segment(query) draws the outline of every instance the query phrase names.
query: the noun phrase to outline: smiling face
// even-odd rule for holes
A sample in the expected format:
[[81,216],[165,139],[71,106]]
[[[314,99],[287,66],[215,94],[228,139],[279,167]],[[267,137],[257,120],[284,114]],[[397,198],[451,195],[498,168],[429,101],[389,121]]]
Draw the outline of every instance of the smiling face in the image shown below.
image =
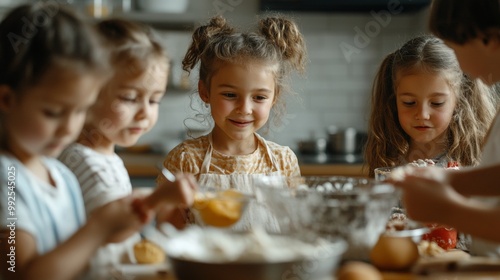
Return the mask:
[[57,157],[66,146],[73,142],[80,132],[84,122],[88,108],[93,104],[102,85],[102,79],[93,74],[84,74],[64,68],[50,71],[41,80],[37,85],[24,90],[21,94],[11,91],[2,91],[1,106],[5,128],[7,132],[7,144],[9,151],[22,161],[39,156]]
[[91,146],[96,149],[109,152],[113,152],[115,144],[122,146],[130,146],[135,144],[142,135],[150,130],[156,123],[158,116],[159,103],[165,92],[168,72],[165,62],[151,62],[146,71],[133,75],[125,69],[119,70],[106,86],[102,90],[95,105],[90,110],[86,128],[86,136],[91,137]]
[[268,119],[275,99],[275,85],[273,67],[263,63],[255,62],[250,62],[243,65],[239,64],[227,63],[223,64],[212,77],[209,91],[201,84],[199,88],[200,92],[200,96],[204,102],[209,103],[211,107],[211,113],[215,123],[214,129],[212,133],[214,139],[224,139],[225,142],[235,141],[253,141],[255,132],[259,129],[264,126]]
[[396,90],[396,98],[399,121],[404,131],[410,136],[411,140],[410,146],[429,144],[441,145],[445,139],[448,126],[452,118],[456,102],[456,96],[444,75],[425,73],[414,74],[406,75],[399,78]]

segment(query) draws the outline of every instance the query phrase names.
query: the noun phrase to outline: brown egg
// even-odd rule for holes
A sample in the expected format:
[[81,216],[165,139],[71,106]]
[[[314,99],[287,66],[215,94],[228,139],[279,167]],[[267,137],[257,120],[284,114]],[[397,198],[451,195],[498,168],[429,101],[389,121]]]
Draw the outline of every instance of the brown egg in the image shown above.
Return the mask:
[[341,266],[337,274],[337,280],[383,280],[381,273],[377,269],[377,268],[370,264],[358,261],[351,261]]
[[419,254],[417,246],[411,237],[393,237],[382,234],[370,253],[371,262],[380,269],[395,270],[402,270],[407,269],[417,261],[419,257]]

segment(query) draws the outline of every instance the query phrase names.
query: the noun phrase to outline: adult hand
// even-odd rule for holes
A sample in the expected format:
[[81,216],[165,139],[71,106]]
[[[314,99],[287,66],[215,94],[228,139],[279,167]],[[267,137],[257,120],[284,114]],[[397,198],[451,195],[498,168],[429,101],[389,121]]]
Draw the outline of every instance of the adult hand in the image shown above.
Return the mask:
[[448,170],[438,167],[431,166],[425,167],[405,166],[398,168],[394,169],[387,179],[388,182],[392,183],[403,180],[409,175],[413,176],[417,176],[422,178],[426,178],[434,180],[443,184],[449,184],[450,178]]
[[[415,220],[426,223],[437,223],[446,224],[447,216],[451,205],[462,197],[449,185],[440,181],[446,181],[446,178],[441,176],[442,172],[431,170],[422,173],[406,173],[405,177],[401,180],[397,180],[391,181],[395,186],[403,190],[403,194],[402,198],[404,207],[409,217]],[[432,169],[430,168],[422,168],[425,169]]]

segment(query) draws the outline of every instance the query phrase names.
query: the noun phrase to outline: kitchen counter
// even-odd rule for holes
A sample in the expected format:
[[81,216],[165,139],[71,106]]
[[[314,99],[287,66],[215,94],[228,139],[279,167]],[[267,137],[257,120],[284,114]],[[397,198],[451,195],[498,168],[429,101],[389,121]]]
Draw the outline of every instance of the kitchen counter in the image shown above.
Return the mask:
[[314,176],[329,175],[342,176],[365,177],[369,174],[363,170],[363,158],[361,154],[356,154],[336,155],[328,154],[306,155],[297,153],[302,176]]
[[[304,158],[299,158],[299,165],[301,170],[301,174],[305,176],[324,175],[349,176],[357,176],[355,177],[367,176],[367,173],[362,171],[363,164],[358,162],[353,163],[337,161],[337,162],[330,161],[318,162],[305,160]],[[122,152],[118,154],[123,160],[130,177],[152,177],[156,178],[162,165],[165,155],[161,154],[147,153],[128,153]]]
[[159,171],[162,166],[163,161],[166,155],[154,153],[129,153],[121,152],[117,154],[122,158],[130,177],[156,177],[159,173]]
[[299,163],[300,168],[302,176],[320,176],[324,175],[335,176],[342,176],[363,177],[367,177],[368,173],[363,171],[363,164],[350,164],[346,163],[326,164]]

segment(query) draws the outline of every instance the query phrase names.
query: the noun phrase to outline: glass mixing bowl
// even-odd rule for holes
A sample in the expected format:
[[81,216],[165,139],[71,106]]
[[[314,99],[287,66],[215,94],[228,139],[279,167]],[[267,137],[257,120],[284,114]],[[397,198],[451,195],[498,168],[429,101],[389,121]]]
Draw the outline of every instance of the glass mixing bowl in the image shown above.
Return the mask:
[[313,234],[323,238],[341,238],[347,241],[349,247],[344,255],[344,259],[361,260],[368,260],[370,250],[377,241],[379,236],[384,230],[391,213],[391,209],[398,201],[398,191],[390,184],[371,179],[334,176],[303,176],[299,177],[263,177],[258,184],[261,199],[280,220],[282,231],[302,235],[309,235]]

